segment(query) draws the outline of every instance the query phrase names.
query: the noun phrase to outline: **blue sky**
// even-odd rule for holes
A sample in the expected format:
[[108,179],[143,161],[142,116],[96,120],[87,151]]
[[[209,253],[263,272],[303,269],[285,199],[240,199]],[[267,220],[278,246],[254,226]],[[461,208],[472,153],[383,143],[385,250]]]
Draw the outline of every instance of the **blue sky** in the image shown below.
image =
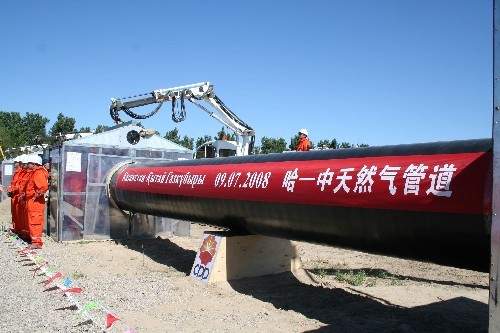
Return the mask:
[[[76,118],[76,128],[114,125],[109,115],[110,99],[144,93],[157,89],[210,81],[225,104],[257,132],[257,146],[263,136],[290,139],[301,128],[307,128],[313,143],[323,139],[382,145],[491,137],[492,107],[492,0],[412,0],[372,0],[216,1],[12,1],[2,0],[0,14],[0,111],[39,113],[50,119],[47,129],[52,126],[59,113]],[[187,119],[181,123],[172,123],[170,106],[166,105],[153,117],[140,122],[147,128],[154,128],[162,135],[176,126],[181,134],[196,138],[206,134],[215,135],[221,126],[194,105],[187,103]],[[139,114],[149,113],[155,105],[132,109]],[[131,119],[121,112],[122,119]]]

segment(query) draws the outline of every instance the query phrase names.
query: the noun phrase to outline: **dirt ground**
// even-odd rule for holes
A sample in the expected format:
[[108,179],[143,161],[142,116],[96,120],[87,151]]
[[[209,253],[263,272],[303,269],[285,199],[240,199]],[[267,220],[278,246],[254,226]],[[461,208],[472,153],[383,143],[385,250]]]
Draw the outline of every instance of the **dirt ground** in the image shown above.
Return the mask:
[[[180,300],[165,303],[148,310],[148,314],[131,311],[122,314],[128,321],[148,332],[169,331],[164,321],[152,320],[179,314],[184,324],[179,324],[179,316],[172,320],[181,331],[199,332],[203,331],[220,332],[458,332],[486,332],[488,325],[488,274],[425,263],[294,241],[302,260],[305,271],[297,276],[287,273],[225,282],[203,283],[189,276],[200,241],[203,228],[193,224],[193,236],[124,241],[120,243],[107,242],[73,245],[67,250],[84,253],[95,253],[102,261],[120,263],[105,265],[109,276],[126,271],[130,274],[146,274],[150,272],[164,272],[166,277],[173,285]],[[92,267],[82,269],[83,274],[92,275]],[[114,260],[105,260],[109,254]]]
[[[377,255],[301,242],[293,242],[299,252],[304,269],[301,274],[284,273],[226,282],[204,283],[189,276],[205,227],[193,224],[191,237],[162,237],[141,240],[56,243],[47,238],[43,253],[57,261],[62,270],[75,277],[82,276],[81,284],[85,284],[85,280],[102,282],[100,299],[118,314],[124,323],[135,328],[137,332],[335,332],[488,332],[488,274],[484,273]],[[121,287],[116,289],[103,282],[125,280],[141,282],[141,287],[150,289],[151,293],[134,294],[134,290]],[[148,298],[143,305],[126,303],[141,297]],[[118,325],[109,332],[123,332]],[[124,295],[115,295],[121,291]]]

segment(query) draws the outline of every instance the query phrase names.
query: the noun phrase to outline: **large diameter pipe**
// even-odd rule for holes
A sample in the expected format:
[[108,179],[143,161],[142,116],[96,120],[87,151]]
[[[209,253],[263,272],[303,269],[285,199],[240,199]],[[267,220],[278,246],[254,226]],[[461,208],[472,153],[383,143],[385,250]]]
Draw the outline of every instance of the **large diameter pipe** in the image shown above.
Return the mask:
[[453,266],[488,271],[490,255],[491,179],[492,139],[473,140],[276,154],[212,159],[128,164],[117,169],[109,178],[109,195],[116,205],[124,210],[197,222],[248,233],[325,244],[406,258],[411,258]]

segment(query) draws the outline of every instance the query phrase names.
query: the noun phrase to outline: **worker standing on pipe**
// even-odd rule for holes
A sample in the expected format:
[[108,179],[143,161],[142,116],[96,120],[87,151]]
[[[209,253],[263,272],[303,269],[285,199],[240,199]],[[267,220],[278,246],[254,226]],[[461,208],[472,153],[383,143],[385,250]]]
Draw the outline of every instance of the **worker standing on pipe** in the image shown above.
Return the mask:
[[300,129],[298,133],[299,139],[299,141],[296,151],[309,151],[312,146],[312,145],[308,138],[308,131],[305,129]]
[[15,170],[12,179],[11,184],[7,188],[7,194],[11,199],[11,206],[12,224],[14,233],[20,235],[21,231],[21,225],[19,219],[19,205],[20,195],[19,188],[17,183],[19,180],[20,176],[24,171],[22,161],[23,157],[21,155],[14,158],[14,162],[13,166]]
[[29,232],[31,240],[31,247],[41,249],[43,245],[42,237],[43,229],[45,202],[45,198],[44,196],[48,189],[48,171],[42,167],[42,158],[37,155],[31,155],[28,164],[28,168],[30,171],[30,177],[26,186],[26,204],[28,216]]

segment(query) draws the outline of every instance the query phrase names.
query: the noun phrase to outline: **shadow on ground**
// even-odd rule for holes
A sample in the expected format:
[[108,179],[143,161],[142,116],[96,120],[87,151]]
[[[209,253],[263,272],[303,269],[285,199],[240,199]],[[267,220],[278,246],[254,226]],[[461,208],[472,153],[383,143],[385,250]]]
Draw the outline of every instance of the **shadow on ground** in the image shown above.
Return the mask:
[[189,275],[197,253],[194,251],[185,249],[179,246],[168,239],[158,237],[154,239],[133,239],[116,242],[128,247],[128,248],[132,250],[142,253],[158,263],[172,267],[178,271]]
[[446,301],[442,301],[423,306],[411,308],[404,308],[389,304],[384,304],[367,295],[352,294],[340,288],[332,289],[300,283],[292,273],[284,273],[276,275],[253,278],[248,278],[229,282],[233,289],[241,293],[249,295],[262,301],[271,303],[277,308],[294,311],[302,314],[308,318],[317,320],[326,326],[314,332],[457,332],[487,332],[488,322],[488,310],[487,305],[477,301],[461,297]]
[[[326,325],[313,332],[405,332],[409,333],[418,332],[438,333],[447,332],[488,332],[488,306],[483,303],[463,297],[411,308],[404,308],[378,300],[371,296],[358,293],[354,294],[339,288],[332,289],[303,283],[296,278],[292,273],[277,274],[254,278],[247,278],[229,282],[230,286],[239,293],[248,295],[284,310],[292,310]],[[167,265],[189,276],[196,255],[195,251],[185,249],[166,239],[159,238],[153,239],[126,240],[119,243],[130,249],[144,254],[160,264]],[[438,283],[435,281],[429,281],[407,276],[403,277],[398,277],[416,281]],[[381,275],[376,269],[372,269],[373,276]],[[445,284],[453,285],[455,283],[439,281]]]
[[405,275],[393,274],[384,269],[363,268],[355,269],[342,269],[330,268],[326,269],[320,268],[322,269],[306,269],[315,275],[319,275],[323,274],[327,276],[334,276],[338,274],[343,275],[348,274],[357,275],[362,273],[368,278],[381,278],[386,280],[401,281],[409,281],[425,283],[429,283],[441,285],[452,286],[460,286],[464,287],[471,288],[483,289],[488,290],[489,286],[485,285],[475,284],[469,284],[461,283],[453,281],[447,281],[432,279],[428,279]]

